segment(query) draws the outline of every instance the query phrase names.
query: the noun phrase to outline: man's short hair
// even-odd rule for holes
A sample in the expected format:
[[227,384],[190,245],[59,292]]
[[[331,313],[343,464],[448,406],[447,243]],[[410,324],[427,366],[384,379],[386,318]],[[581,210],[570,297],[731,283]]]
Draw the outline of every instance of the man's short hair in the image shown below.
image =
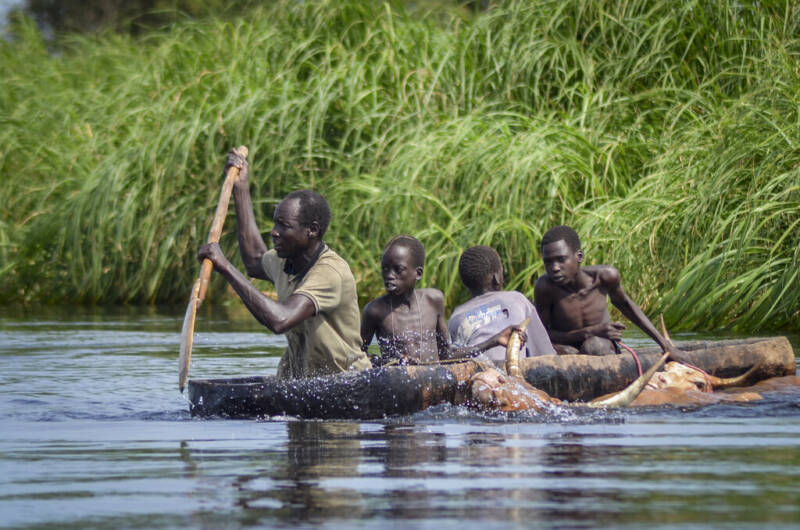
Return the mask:
[[299,221],[302,226],[307,227],[313,222],[317,222],[319,226],[320,239],[323,237],[328,228],[331,218],[331,212],[327,200],[319,193],[315,191],[305,189],[290,192],[283,200],[294,199],[299,200]]
[[411,255],[413,263],[415,267],[424,267],[425,256],[425,252],[423,244],[419,240],[412,236],[408,235],[398,235],[391,239],[384,248],[383,252],[386,253],[391,248],[396,245],[400,245],[408,249]]
[[562,240],[566,243],[573,252],[581,251],[581,245],[579,237],[575,230],[568,226],[562,225],[551,228],[545,233],[541,241],[540,249],[542,249],[547,245]]
[[462,254],[459,261],[459,272],[462,282],[470,289],[478,289],[482,287],[487,277],[494,273],[502,270],[502,265],[499,254],[492,248],[487,246],[480,245],[468,248]]

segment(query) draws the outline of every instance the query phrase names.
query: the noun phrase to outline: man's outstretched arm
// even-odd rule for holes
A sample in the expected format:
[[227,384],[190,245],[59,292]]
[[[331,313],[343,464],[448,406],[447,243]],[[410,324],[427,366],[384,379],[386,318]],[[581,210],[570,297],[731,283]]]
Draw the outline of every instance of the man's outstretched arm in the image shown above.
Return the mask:
[[202,246],[198,252],[197,257],[199,261],[207,258],[212,261],[215,270],[223,275],[242,300],[245,305],[255,318],[274,333],[284,333],[315,314],[316,310],[314,304],[308,297],[298,294],[292,295],[284,302],[279,302],[263,294],[238,270],[225,257],[217,243],[211,243]]

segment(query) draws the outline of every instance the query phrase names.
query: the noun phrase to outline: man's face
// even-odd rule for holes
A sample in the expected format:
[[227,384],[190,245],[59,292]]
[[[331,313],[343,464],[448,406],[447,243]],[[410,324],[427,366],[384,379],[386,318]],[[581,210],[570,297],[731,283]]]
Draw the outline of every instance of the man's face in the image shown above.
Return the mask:
[[279,204],[273,215],[273,227],[271,231],[273,247],[280,258],[289,258],[299,256],[309,247],[309,228],[301,225],[299,220],[300,204],[299,199],[286,199]]
[[562,286],[572,283],[577,276],[583,257],[582,251],[573,251],[563,239],[546,245],[542,249],[542,255],[546,272],[550,280],[557,285]]
[[422,268],[414,266],[413,259],[410,250],[403,245],[395,244],[385,251],[382,258],[381,265],[382,276],[387,293],[391,295],[400,295],[408,292],[412,290],[422,274]]

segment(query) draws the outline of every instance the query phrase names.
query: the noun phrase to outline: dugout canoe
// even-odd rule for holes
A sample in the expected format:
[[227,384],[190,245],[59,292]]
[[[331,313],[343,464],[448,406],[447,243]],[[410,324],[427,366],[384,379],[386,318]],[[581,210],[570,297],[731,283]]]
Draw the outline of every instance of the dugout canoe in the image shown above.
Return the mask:
[[[485,368],[481,363],[466,361],[457,363],[427,366],[388,366],[364,371],[293,380],[281,380],[273,376],[196,380],[190,380],[187,387],[192,415],[238,418],[289,416],[302,418],[366,420],[414,413],[440,403],[463,404],[467,381],[473,374]],[[521,360],[520,367],[523,375],[529,383],[555,397],[569,402],[586,401],[623,389],[639,375],[636,363],[629,353],[600,357],[578,355],[533,357]],[[796,363],[792,346],[785,337],[757,339],[677,343],[691,364],[719,377],[735,377],[758,364],[758,368],[751,377],[750,384],[764,379],[796,374]],[[644,371],[659,359],[659,348],[644,348],[637,352]]]

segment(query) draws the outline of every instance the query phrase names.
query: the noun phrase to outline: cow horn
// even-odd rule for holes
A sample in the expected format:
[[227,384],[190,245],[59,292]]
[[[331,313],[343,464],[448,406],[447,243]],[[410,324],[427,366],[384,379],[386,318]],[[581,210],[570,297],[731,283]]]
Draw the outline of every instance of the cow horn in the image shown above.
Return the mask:
[[644,374],[639,377],[625,389],[606,398],[589,402],[582,405],[594,408],[611,407],[625,407],[635,400],[645,387],[655,373],[666,363],[669,353],[665,353]]
[[744,373],[738,376],[729,378],[721,378],[713,376],[710,376],[710,382],[713,389],[721,389],[739,386],[743,386],[749,378],[752,375],[760,368],[762,363],[759,362]]
[[669,344],[674,346],[674,343],[671,338],[666,328],[663,313],[660,313],[659,315],[662,334],[665,339]]
[[509,338],[506,351],[506,374],[513,376],[522,377],[522,373],[519,364],[519,357],[522,346],[521,333],[517,328],[522,329],[526,329],[531,319],[529,317],[513,329]]

